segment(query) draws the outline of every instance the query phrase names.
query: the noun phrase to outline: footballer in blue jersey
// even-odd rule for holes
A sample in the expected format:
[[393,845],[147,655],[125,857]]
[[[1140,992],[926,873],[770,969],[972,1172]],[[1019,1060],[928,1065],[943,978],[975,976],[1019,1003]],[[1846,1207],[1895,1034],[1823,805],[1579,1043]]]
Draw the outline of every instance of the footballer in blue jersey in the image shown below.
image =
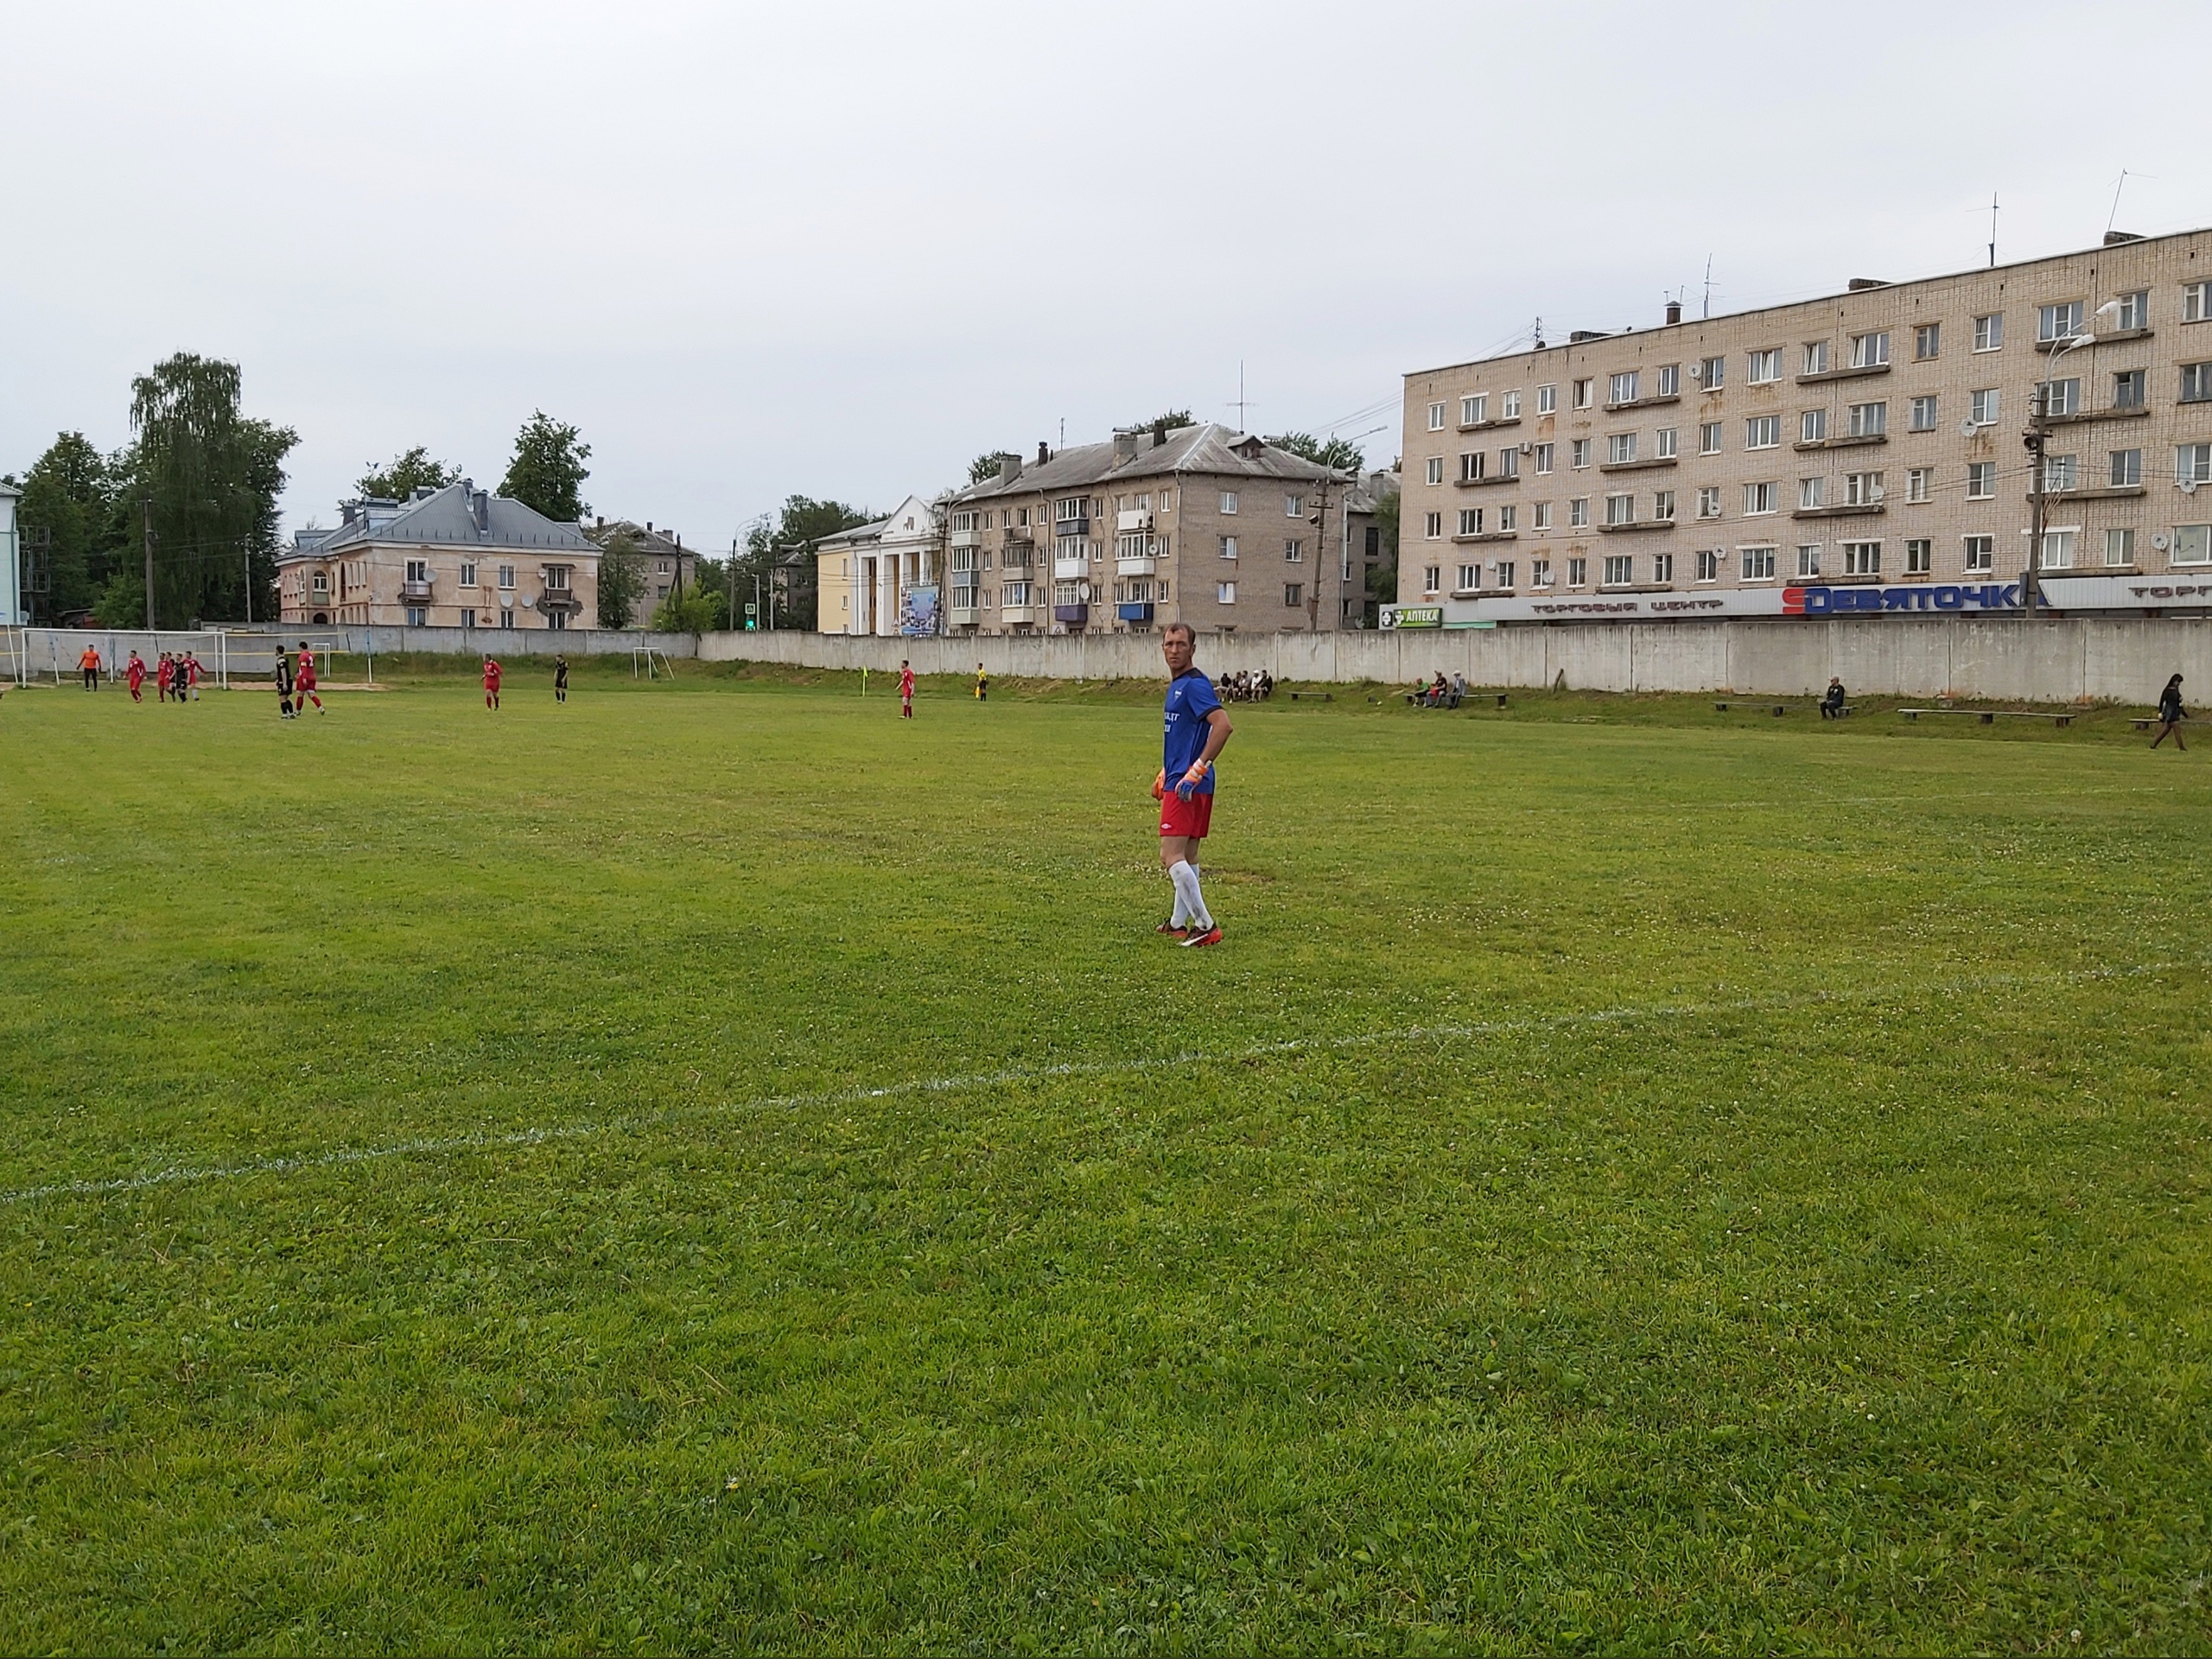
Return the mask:
[[1215,789],[1214,761],[1231,734],[1232,727],[1209,677],[1192,664],[1195,638],[1190,625],[1176,622],[1162,628],[1163,656],[1171,677],[1165,701],[1163,766],[1153,789],[1161,805],[1160,830],[1161,860],[1175,890],[1173,916],[1155,931],[1178,938],[1186,948],[1218,944],[1224,937],[1202,899],[1198,863],[1198,844],[1209,832]]

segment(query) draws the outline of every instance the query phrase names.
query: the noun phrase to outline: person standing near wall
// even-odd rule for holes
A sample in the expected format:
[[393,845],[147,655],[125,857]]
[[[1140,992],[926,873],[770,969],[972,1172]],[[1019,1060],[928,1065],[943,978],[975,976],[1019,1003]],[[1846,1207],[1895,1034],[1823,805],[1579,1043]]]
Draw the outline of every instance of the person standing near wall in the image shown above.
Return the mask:
[[100,671],[100,660],[97,649],[88,645],[80,655],[78,664],[83,680],[83,688],[89,691],[97,691]]
[[555,677],[554,686],[556,703],[565,703],[569,680],[569,666],[564,654],[556,656],[555,662]]
[[2158,704],[2157,717],[2160,723],[2159,729],[2151,746],[2154,750],[2171,734],[2174,739],[2177,750],[2185,752],[2185,745],[2178,728],[2187,717],[2180,697],[2183,677],[2177,672],[2171,676],[2160,695]]
[[979,702],[987,700],[988,677],[982,664],[978,662],[975,679],[975,696]]

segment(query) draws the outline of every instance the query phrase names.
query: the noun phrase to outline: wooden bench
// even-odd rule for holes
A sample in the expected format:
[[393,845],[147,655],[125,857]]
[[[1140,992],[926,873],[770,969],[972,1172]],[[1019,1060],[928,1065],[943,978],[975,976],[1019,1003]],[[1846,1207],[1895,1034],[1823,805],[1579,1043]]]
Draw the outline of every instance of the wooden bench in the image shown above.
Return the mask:
[[[2131,718],[2130,724],[2135,731],[2143,731],[2164,723],[2155,716]],[[2195,717],[2184,716],[2178,724],[2204,723]]]
[[1306,700],[1316,700],[1325,702],[1333,702],[1332,694],[1325,692],[1293,690],[1288,694],[1291,701]]
[[2052,713],[2041,711],[1998,710],[1967,709],[1901,709],[1897,712],[1909,720],[1916,720],[1922,715],[1972,716],[1986,725],[1993,724],[1996,717],[2044,719],[2060,728],[2070,726],[2073,716],[2070,713]]

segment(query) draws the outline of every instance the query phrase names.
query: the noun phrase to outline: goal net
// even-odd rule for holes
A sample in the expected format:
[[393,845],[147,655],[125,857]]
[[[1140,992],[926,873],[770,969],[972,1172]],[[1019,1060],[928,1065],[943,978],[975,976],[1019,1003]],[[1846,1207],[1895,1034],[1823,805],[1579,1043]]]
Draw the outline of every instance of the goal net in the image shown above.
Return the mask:
[[277,653],[293,654],[303,639],[321,664],[348,654],[336,639],[309,632],[282,639],[264,632],[232,633],[221,630],[154,630],[26,627],[0,631],[0,675],[16,685],[49,683],[57,685],[81,683],[85,652],[89,649],[97,657],[100,683],[122,679],[133,651],[152,672],[163,652],[194,655],[201,665],[201,685],[231,689],[234,675],[263,681],[273,677]]

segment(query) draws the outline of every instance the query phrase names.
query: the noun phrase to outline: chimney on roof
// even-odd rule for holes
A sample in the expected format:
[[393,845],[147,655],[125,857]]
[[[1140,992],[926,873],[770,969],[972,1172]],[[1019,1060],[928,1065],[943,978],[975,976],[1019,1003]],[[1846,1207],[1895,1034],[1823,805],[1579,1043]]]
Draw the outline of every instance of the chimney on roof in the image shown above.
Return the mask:
[[1152,442],[1154,448],[1163,447],[1166,441],[1168,429],[1166,418],[1155,419],[1152,429]]
[[652,521],[648,520],[645,524],[645,529],[648,534],[652,533],[653,528]]
[[1847,291],[1858,292],[1878,289],[1891,285],[1887,280],[1862,277],[1853,277],[1847,282]]
[[1018,478],[1022,468],[1022,461],[1020,456],[1002,451],[998,456],[998,480],[1002,483],[1009,483]]
[[1666,304],[1665,315],[1666,324],[1669,326],[1679,325],[1682,320],[1682,306],[1680,301],[1670,301]]
[[1116,429],[1113,435],[1116,464],[1135,461],[1137,454],[1139,433],[1135,430]]
[[1574,330],[1569,334],[1569,345],[1575,345],[1611,337],[1605,331]]
[[1046,464],[1052,458],[1048,443],[1040,440],[1038,445],[1036,461],[1039,466]]
[[2120,231],[2107,231],[2103,237],[2103,245],[2111,246],[2145,239],[2140,233]]
[[482,491],[474,491],[471,496],[473,515],[477,531],[480,536],[488,534],[489,525],[489,493]]
[[606,523],[603,516],[596,516],[595,529],[603,530]]

